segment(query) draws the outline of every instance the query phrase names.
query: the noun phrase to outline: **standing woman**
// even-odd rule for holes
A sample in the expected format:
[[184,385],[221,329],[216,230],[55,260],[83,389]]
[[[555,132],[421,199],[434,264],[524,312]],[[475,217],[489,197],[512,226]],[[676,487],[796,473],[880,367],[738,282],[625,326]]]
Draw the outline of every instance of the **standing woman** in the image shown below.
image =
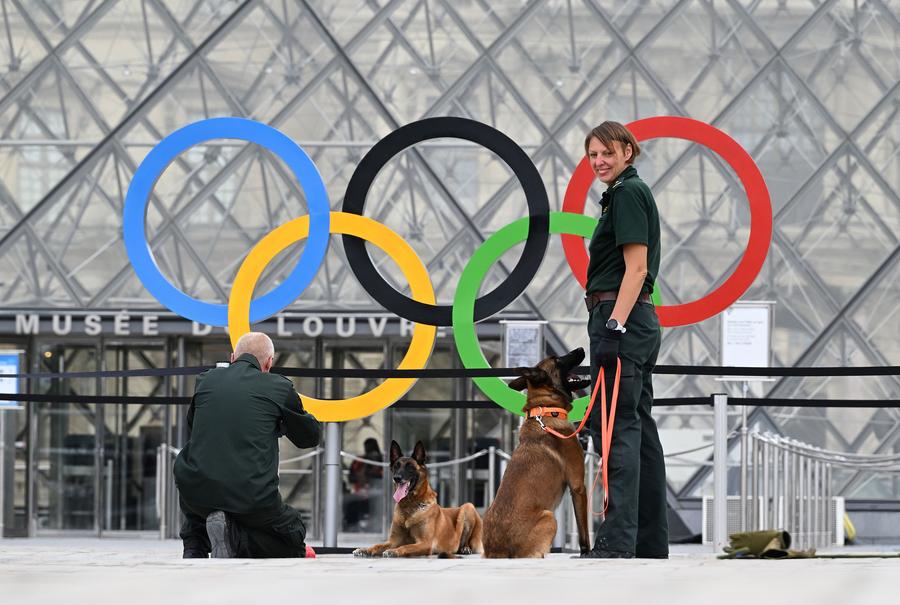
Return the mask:
[[[639,177],[633,163],[640,153],[640,146],[631,132],[620,123],[607,121],[594,128],[586,137],[585,148],[592,170],[607,187],[601,198],[601,216],[590,242],[585,301],[588,309],[592,380],[596,383],[600,366],[605,369],[607,398],[610,402],[617,357],[622,360],[621,379],[614,427],[608,464],[609,492],[607,513],[592,550],[583,556],[594,558],[668,558],[668,538],[665,463],[656,424],[651,414],[653,394],[652,377],[661,342],[659,321],[650,298],[660,263],[660,229],[658,209],[650,189]],[[599,406],[592,413],[590,421],[596,451],[601,451]]]

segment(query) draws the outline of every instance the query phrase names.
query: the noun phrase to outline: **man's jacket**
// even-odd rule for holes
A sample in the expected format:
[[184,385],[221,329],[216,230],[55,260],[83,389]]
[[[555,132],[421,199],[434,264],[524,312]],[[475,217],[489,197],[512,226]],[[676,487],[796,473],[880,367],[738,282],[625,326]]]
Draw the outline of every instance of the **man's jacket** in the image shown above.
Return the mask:
[[280,375],[262,372],[255,355],[243,354],[228,367],[209,370],[199,377],[187,417],[189,433],[188,441],[176,459],[174,471],[177,486],[183,498],[195,506],[205,506],[235,513],[245,513],[277,505],[280,500],[278,489],[278,438],[283,435],[300,448],[315,447],[320,441],[320,424],[314,417],[304,411],[299,397],[290,380]]

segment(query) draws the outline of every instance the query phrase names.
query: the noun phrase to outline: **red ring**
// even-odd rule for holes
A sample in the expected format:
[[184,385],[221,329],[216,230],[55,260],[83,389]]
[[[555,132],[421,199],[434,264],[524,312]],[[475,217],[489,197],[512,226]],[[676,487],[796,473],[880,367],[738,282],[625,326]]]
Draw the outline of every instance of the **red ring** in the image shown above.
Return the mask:
[[[772,236],[772,207],[766,184],[758,168],[746,150],[725,133],[706,123],[688,118],[673,116],[660,116],[632,122],[626,125],[638,141],[664,137],[684,139],[703,145],[716,153],[731,166],[742,183],[748,198],[751,218],[749,240],[740,262],[731,276],[717,288],[698,300],[678,305],[662,305],[657,308],[660,324],[667,327],[681,326],[700,322],[725,310],[750,287],[764,264]],[[586,155],[575,169],[567,187],[562,208],[563,212],[583,213],[588,192],[595,178]],[[566,258],[575,278],[585,288],[588,262],[588,255],[581,237],[565,234],[561,236]]]

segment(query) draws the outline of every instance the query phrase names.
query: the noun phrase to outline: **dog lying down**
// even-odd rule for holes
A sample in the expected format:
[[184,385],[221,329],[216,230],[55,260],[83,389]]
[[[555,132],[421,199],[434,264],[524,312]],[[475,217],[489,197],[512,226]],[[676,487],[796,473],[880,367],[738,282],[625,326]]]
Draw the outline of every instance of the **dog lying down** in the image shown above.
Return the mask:
[[[540,422],[564,435],[574,433],[573,424],[556,411],[544,410],[542,419],[529,418],[521,425],[519,443],[512,455],[495,498],[484,518],[484,557],[489,558],[511,558],[542,557],[549,552],[557,529],[554,513],[567,485],[573,501],[581,553],[590,551],[587,523],[587,493],[584,481],[584,451],[577,438],[562,439],[544,431]],[[548,357],[532,368],[522,368],[522,376],[511,381],[509,386],[516,390],[527,389],[527,399],[522,411],[527,413],[534,408],[560,408],[568,413],[572,408],[572,392],[589,386],[590,382],[569,374],[585,357],[584,349],[578,348],[561,357]]]
[[436,494],[429,485],[425,449],[421,441],[416,443],[412,456],[403,458],[399,444],[392,440],[390,451],[390,466],[395,488],[394,495],[395,505],[389,541],[366,548],[359,548],[352,553],[356,556],[371,557],[409,557],[435,555],[444,558],[452,558],[457,554],[467,554],[482,553],[482,519],[471,502],[455,508],[442,508],[437,503]]

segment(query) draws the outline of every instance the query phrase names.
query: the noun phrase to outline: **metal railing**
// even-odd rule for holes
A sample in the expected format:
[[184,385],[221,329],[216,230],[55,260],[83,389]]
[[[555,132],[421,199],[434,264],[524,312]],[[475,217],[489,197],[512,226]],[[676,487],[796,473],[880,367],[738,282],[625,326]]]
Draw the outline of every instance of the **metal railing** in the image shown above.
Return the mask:
[[900,473],[900,454],[888,455],[852,454],[827,450],[784,436],[752,431],[747,434],[746,454],[742,460],[741,472],[747,479],[741,481],[748,486],[742,493],[743,499],[751,506],[743,508],[741,522],[745,529],[767,529],[775,527],[789,531],[794,538],[794,544],[800,548],[817,548],[843,542],[843,499],[834,496],[832,475],[835,468],[882,473]]
[[741,466],[742,474],[747,476],[747,481],[741,481],[748,487],[741,494],[743,503],[741,524],[744,530],[752,530],[777,528],[787,530],[793,536],[793,545],[800,549],[824,547],[835,543],[837,512],[833,503],[832,476],[832,464],[825,459],[811,454],[816,448],[792,439],[753,431],[747,435],[745,456]]

